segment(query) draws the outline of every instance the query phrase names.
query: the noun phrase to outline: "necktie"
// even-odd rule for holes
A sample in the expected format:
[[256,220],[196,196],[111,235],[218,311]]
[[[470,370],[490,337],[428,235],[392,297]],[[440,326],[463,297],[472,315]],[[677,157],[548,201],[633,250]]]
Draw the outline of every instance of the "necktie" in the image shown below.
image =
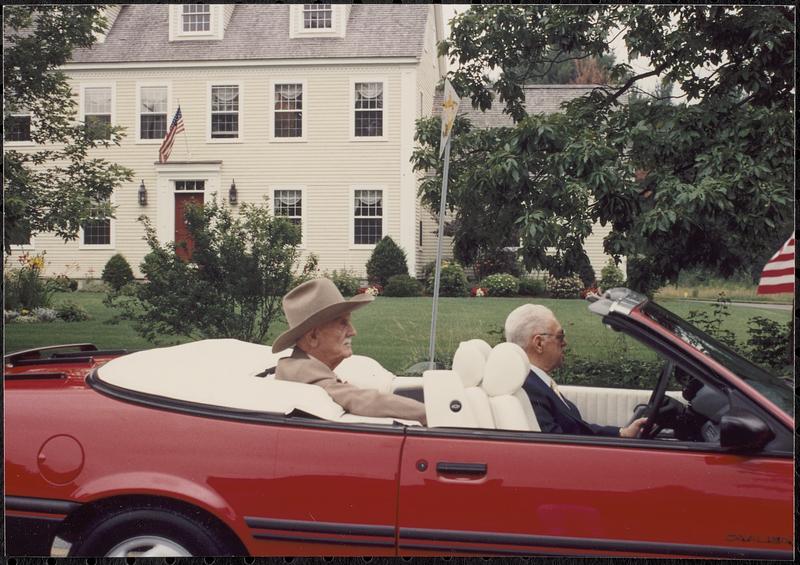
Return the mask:
[[551,379],[550,382],[550,387],[557,396],[566,404],[566,400],[560,392],[558,386],[555,381]]

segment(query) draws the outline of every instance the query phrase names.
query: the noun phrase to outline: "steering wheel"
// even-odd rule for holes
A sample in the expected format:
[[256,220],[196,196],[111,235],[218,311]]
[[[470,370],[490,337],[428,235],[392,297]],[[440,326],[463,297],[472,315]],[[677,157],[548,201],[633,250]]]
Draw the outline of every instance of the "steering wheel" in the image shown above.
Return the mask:
[[647,439],[651,439],[655,437],[661,429],[657,422],[659,413],[659,409],[666,395],[666,391],[670,376],[672,375],[675,365],[671,360],[667,360],[661,370],[657,384],[650,398],[646,409],[647,419],[642,426],[640,434],[640,438]]

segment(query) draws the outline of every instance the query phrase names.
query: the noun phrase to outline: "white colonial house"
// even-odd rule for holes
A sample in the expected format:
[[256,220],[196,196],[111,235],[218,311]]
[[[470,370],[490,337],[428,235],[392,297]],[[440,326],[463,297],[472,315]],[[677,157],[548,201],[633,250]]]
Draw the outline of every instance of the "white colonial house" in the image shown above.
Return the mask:
[[[374,244],[387,234],[406,250],[410,271],[419,268],[421,217],[426,214],[417,199],[417,178],[410,163],[416,118],[431,114],[435,87],[444,72],[444,60],[437,56],[436,43],[444,37],[440,5],[253,4],[125,4],[108,9],[109,28],[93,47],[76,50],[65,68],[79,104],[79,120],[103,120],[127,129],[121,146],[96,150],[96,155],[133,169],[136,178],[117,189],[111,199],[115,216],[87,223],[76,241],[66,242],[50,234],[36,234],[22,249],[47,252],[46,275],[67,272],[72,278],[98,277],[109,257],[121,252],[139,277],[138,267],[148,249],[139,215],[149,216],[162,242],[183,238],[182,209],[188,201],[224,200],[235,209],[243,203],[260,203],[266,195],[275,214],[287,216],[302,227],[302,252],[318,254],[321,270],[348,269],[362,276]],[[186,132],[178,134],[167,163],[159,163],[159,147],[178,106],[182,112]],[[22,151],[31,146],[22,127],[5,145]]]
[[[97,278],[111,255],[122,253],[140,277],[139,266],[148,249],[139,216],[149,217],[162,243],[186,239],[182,211],[188,201],[208,202],[213,197],[236,209],[243,203],[261,203],[266,195],[275,214],[286,216],[302,228],[302,254],[316,253],[321,270],[347,269],[364,278],[365,265],[376,242],[388,234],[406,251],[410,272],[417,273],[436,256],[436,222],[417,198],[418,179],[411,165],[416,119],[436,112],[435,89],[445,72],[445,60],[437,55],[436,43],[443,39],[442,6],[426,4],[217,4],[126,4],[107,7],[108,29],[91,48],[76,50],[64,68],[79,104],[79,121],[101,121],[125,127],[126,135],[119,147],[95,150],[94,155],[133,169],[135,178],[117,189],[111,198],[114,216],[88,221],[75,240],[66,242],[51,234],[37,234],[14,251],[46,252],[46,276],[65,273],[74,278]],[[178,106],[182,112],[185,132],[178,134],[167,162],[159,163],[159,148]],[[22,151],[34,148],[29,140],[30,119],[20,115],[20,127],[6,133],[5,146]],[[544,90],[529,99],[546,102],[544,110],[553,111],[563,99],[584,92],[586,87]],[[597,273],[607,259],[602,253],[602,231],[587,241],[587,250]],[[461,107],[486,128],[502,123],[500,108],[480,116],[465,99]]]

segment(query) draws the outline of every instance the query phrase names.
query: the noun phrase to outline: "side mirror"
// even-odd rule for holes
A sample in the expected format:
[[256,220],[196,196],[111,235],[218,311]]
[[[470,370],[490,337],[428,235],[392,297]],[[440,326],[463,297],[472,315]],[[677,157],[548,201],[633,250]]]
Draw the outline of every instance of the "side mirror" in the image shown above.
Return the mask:
[[733,408],[721,418],[719,427],[720,433],[720,447],[736,450],[759,450],[775,437],[774,433],[762,419],[752,413],[740,408]]

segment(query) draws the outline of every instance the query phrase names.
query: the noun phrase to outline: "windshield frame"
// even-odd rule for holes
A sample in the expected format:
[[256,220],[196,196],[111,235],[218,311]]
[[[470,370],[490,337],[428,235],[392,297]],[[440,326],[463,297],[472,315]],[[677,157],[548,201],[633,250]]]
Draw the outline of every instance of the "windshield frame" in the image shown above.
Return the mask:
[[794,392],[789,384],[762,368],[756,365],[731,348],[657,303],[646,301],[637,310],[644,319],[658,326],[682,343],[723,367],[758,392],[788,416],[794,419]]

